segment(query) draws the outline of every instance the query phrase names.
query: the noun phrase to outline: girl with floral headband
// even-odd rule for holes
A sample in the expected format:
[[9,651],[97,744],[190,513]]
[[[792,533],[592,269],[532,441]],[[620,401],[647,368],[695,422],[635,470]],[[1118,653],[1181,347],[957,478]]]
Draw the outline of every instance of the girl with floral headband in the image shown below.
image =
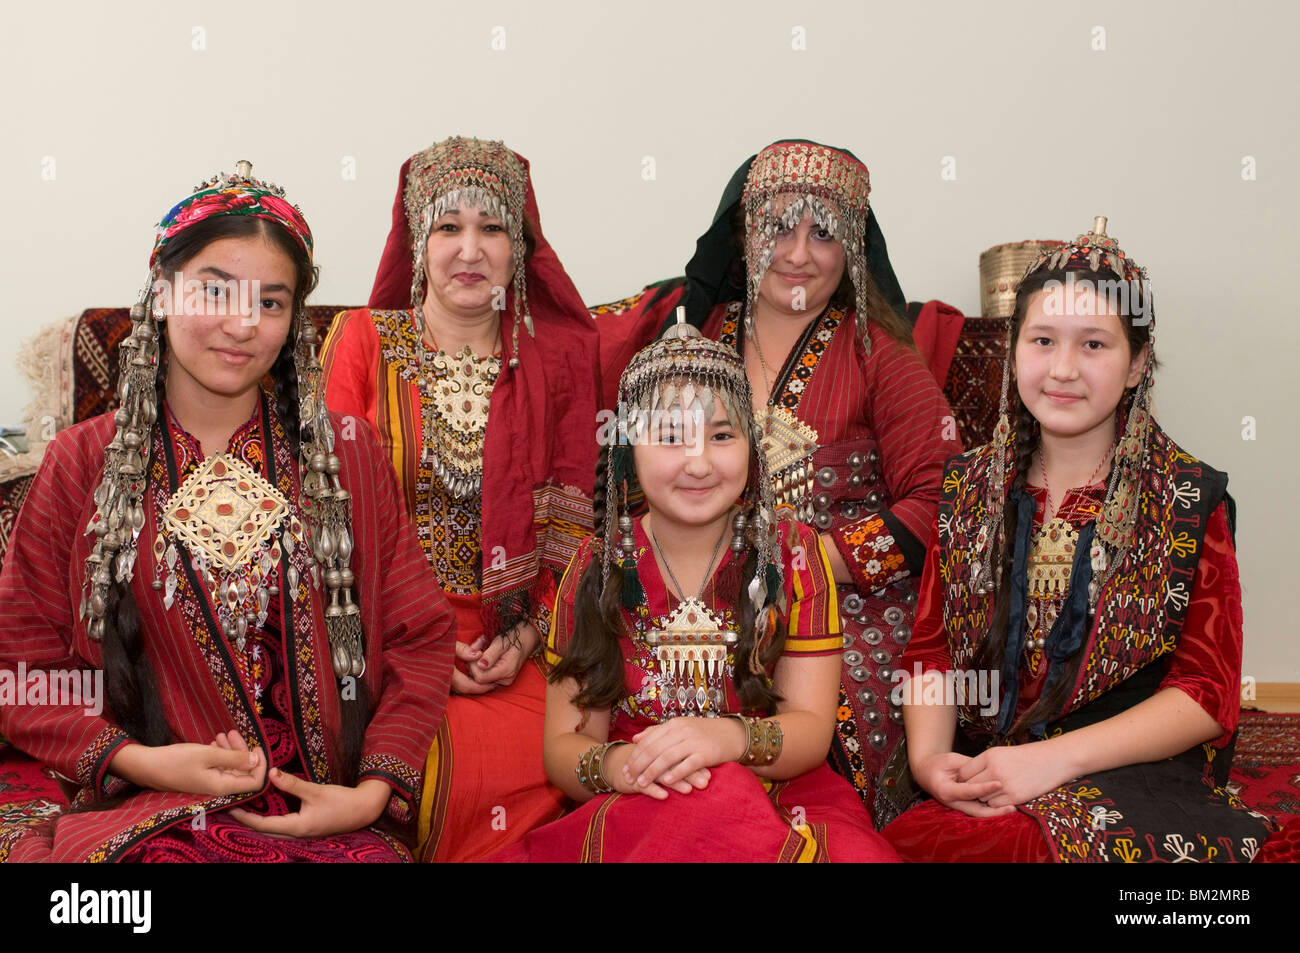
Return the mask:
[[[515,861],[732,861],[895,860],[894,854],[874,830],[850,786],[825,764],[833,729],[841,641],[829,565],[816,533],[792,521],[778,523],[765,461],[757,447],[744,366],[733,353],[684,324],[634,357],[621,378],[619,435],[608,441],[607,482],[597,488],[598,531],[582,548],[562,581],[545,659],[550,667],[545,749],[548,774],[583,807],[562,820],[538,829],[496,859]],[[648,512],[634,520],[627,508],[628,493],[637,488],[644,493]]]
[[1226,787],[1238,717],[1242,644],[1240,591],[1233,539],[1234,507],[1225,476],[1181,450],[1151,418],[1155,319],[1145,275],[1106,233],[1103,217],[1092,231],[1041,256],[1021,280],[1009,326],[1001,411],[992,442],[948,462],[921,592],[915,634],[901,667],[911,678],[902,686],[911,774],[932,799],[906,812],[884,832],[905,858],[930,861],[1250,861],[1270,834],[1268,819],[1248,811]]
[[368,432],[349,433],[321,399],[315,332],[302,307],[316,280],[310,230],[279,188],[253,179],[248,162],[212,179],[164,216],[150,261],[150,283],[131,312],[132,332],[121,345],[118,410],[62,431],[50,445],[22,510],[0,580],[0,669],[103,675],[104,705],[60,696],[43,705],[0,706],[0,732],[57,772],[73,795],[72,810],[53,824],[0,844],[0,859],[72,861],[409,861],[425,753],[441,721],[450,677],[454,617],[428,572],[391,471]]
[[429,756],[420,832],[425,860],[477,860],[563,812],[564,794],[545,781],[540,742],[545,702],[545,679],[532,660],[549,628],[556,584],[590,523],[598,371],[595,328],[572,283],[542,233],[526,161],[499,142],[454,137],[420,152],[403,165],[391,231],[368,307],[338,315],[322,353],[330,405],[374,427],[399,479],[432,571],[458,616],[457,663],[446,724]]
[[871,205],[868,169],[850,152],[806,141],[781,141],[769,146],[741,166],[728,185],[711,228],[699,240],[684,280],[649,290],[623,314],[598,315],[606,377],[629,343],[663,320],[665,305],[684,304],[690,322],[743,357],[755,398],[754,411],[777,500],[818,531],[832,564],[845,640],[832,763],[855,787],[879,827],[897,815],[910,796],[903,786],[902,713],[890,697],[897,660],[910,635],[926,534],[934,519],[942,463],[960,448],[953,416],[937,382],[920,358],[901,315],[907,308]]

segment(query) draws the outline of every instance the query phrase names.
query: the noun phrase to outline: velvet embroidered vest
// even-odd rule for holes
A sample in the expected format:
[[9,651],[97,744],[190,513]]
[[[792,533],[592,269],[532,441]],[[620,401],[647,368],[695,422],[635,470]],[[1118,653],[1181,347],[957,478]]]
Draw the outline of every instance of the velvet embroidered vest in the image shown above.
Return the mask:
[[[1226,495],[1227,477],[1184,452],[1152,421],[1149,464],[1140,485],[1134,544],[1103,588],[1082,649],[1084,656],[1065,708],[1054,717],[1063,717],[1108,693],[1175,649],[1192,591],[1203,537],[1210,514]],[[951,458],[945,466],[938,520],[944,622],[955,669],[970,669],[991,623],[996,595],[975,593],[972,568],[976,558],[975,539],[984,513],[993,444]],[[997,715],[981,715],[976,704],[958,707],[963,727],[994,735]],[[1229,526],[1233,520],[1229,496]]]

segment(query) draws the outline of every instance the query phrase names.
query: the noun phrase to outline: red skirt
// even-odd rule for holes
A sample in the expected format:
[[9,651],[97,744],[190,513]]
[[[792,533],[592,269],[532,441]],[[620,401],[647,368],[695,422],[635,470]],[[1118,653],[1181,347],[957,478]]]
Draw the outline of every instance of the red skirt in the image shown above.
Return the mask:
[[513,684],[482,695],[453,695],[449,700],[445,720],[426,760],[423,795],[419,815],[417,856],[426,862],[460,862],[481,860],[519,840],[530,830],[560,817],[569,803],[563,792],[547,782],[542,753],[546,686],[545,678],[536,664],[527,661]]
[[744,766],[728,763],[713,768],[708,786],[684,795],[672,791],[664,802],[640,794],[598,796],[561,820],[532,831],[519,842],[491,859],[504,862],[897,862],[899,857],[876,831],[853,788],[825,764],[791,781],[766,782]]
[[886,827],[882,833],[905,861],[928,863],[974,862],[979,863],[1052,863],[1055,859],[1036,820],[1021,812],[986,818],[977,818],[930,800],[909,809]]
[[310,838],[282,837],[258,832],[220,813],[207,819],[205,825],[196,828],[192,823],[181,823],[154,836],[122,857],[123,863],[274,863],[295,862],[318,863],[379,863],[410,862],[410,854],[398,841],[370,829],[342,833],[328,837]]

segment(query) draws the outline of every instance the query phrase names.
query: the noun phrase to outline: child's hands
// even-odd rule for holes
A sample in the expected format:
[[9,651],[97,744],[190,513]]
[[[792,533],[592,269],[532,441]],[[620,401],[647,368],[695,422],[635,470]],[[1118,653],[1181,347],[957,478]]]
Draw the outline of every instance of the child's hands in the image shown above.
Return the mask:
[[301,805],[298,812],[285,815],[271,816],[258,815],[239,808],[233,808],[228,812],[232,818],[254,830],[275,835],[298,837],[320,837],[360,830],[378,819],[388,802],[392,789],[382,781],[374,778],[363,779],[354,787],[310,782],[273,768],[268,775],[275,788],[300,799]]
[[624,781],[640,789],[655,783],[686,793],[705,784],[693,783],[701,771],[722,763],[736,760],[743,754],[747,741],[745,729],[737,719],[673,718],[666,722],[649,727],[634,737],[630,755],[623,766]]
[[701,768],[681,778],[670,781],[662,777],[652,778],[644,784],[638,784],[627,768],[628,763],[637,755],[637,743],[629,743],[612,748],[605,756],[603,771],[606,780],[618,793],[633,794],[645,794],[658,800],[666,800],[670,789],[682,794],[706,787],[711,776],[708,768]]
[[997,784],[994,793],[984,797],[984,801],[992,810],[1020,804],[1046,793],[1071,780],[1076,776],[1069,766],[1055,756],[1055,750],[1049,740],[1018,745],[993,747],[966,761],[957,771],[958,780],[978,785]]
[[619,794],[646,794],[656,801],[668,800],[668,790],[675,790],[680,794],[689,794],[693,790],[708,787],[708,768],[702,768],[676,781],[664,781],[661,777],[640,785],[628,775],[627,765],[637,752],[637,744],[626,744],[610,749],[610,753],[604,755],[604,778]]
[[969,774],[969,767],[975,759],[949,751],[935,754],[921,759],[912,765],[913,778],[933,797],[943,805],[975,817],[991,817],[1014,812],[1013,801],[994,807],[985,801],[1001,791],[1001,781],[985,778],[977,782],[961,775]]

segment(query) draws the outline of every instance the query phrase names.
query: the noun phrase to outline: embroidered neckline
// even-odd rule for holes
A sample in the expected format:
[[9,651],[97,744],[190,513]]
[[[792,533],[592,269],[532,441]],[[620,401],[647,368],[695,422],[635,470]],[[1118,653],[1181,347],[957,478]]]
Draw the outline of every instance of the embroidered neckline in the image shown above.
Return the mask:
[[[262,438],[261,430],[262,402],[268,396],[263,392],[259,392],[259,398],[248,420],[237,428],[230,437],[224,452],[233,455],[242,447],[253,441],[261,442]],[[205,456],[200,441],[185,429],[166,400],[164,400],[164,408],[174,445],[184,450],[186,457],[201,462]]]

